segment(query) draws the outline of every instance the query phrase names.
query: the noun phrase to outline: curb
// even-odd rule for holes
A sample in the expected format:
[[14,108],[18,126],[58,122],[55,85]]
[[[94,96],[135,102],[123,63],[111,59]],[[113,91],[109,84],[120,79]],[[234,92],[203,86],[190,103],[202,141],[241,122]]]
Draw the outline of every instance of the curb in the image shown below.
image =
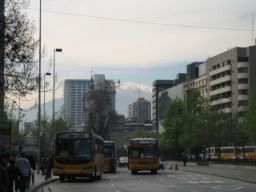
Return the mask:
[[196,171],[192,171],[182,170],[185,172],[198,173],[206,175],[215,176],[229,179],[236,180],[249,183],[256,184],[256,181],[253,181],[245,179],[234,177],[220,175],[212,173],[207,173]]
[[30,192],[34,192],[41,188],[43,186],[48,184],[59,180],[59,178],[55,178],[41,183],[40,184],[35,186],[30,190],[28,191]]

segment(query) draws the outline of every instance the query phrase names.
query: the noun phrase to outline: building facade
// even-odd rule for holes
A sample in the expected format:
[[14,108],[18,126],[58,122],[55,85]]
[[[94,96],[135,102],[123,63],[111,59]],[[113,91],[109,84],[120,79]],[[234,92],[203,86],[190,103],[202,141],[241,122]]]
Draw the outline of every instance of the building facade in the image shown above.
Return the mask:
[[159,98],[159,93],[175,85],[175,82],[172,80],[156,80],[153,82],[152,99],[152,120],[153,128],[157,131],[155,132],[159,132]]
[[145,124],[145,122],[150,121],[151,121],[151,102],[146,100],[144,99],[146,98],[139,97],[136,102],[133,103],[128,105],[128,120],[134,122],[141,124]]
[[232,114],[232,116],[241,116],[247,108],[248,106],[249,97],[252,91],[256,89],[256,46],[252,46],[244,48],[237,47],[210,58],[206,61],[207,67],[208,92],[208,98],[210,99],[210,103],[216,110]]
[[71,129],[79,129],[83,126],[84,122],[84,106],[83,99],[86,92],[90,89],[91,81],[90,79],[66,79],[64,82],[64,106],[65,116],[68,122]]

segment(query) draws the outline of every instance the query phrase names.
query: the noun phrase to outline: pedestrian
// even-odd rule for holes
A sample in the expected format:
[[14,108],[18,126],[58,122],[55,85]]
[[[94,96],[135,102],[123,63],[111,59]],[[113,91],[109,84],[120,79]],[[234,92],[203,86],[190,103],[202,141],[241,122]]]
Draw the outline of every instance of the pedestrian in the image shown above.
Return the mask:
[[28,158],[28,159],[30,163],[31,168],[30,172],[30,176],[28,182],[28,188],[31,180],[33,185],[34,183],[35,174],[36,166],[36,162],[33,156],[34,155],[30,155]]
[[9,181],[8,180],[8,175],[6,166],[5,157],[3,160],[0,156],[0,192],[8,192]]
[[48,164],[48,160],[46,156],[43,156],[41,159],[41,163],[40,164],[42,172],[42,175],[45,175],[46,173],[47,168]]
[[9,181],[8,192],[13,192],[13,186],[14,182],[16,187],[17,186],[18,189],[18,179],[20,175],[19,169],[15,166],[15,161],[14,159],[10,159],[9,162],[9,166],[7,168],[8,177]]
[[46,173],[45,180],[48,180],[46,179],[51,178],[51,174],[53,167],[53,155],[50,155],[50,157],[48,159],[47,172]]
[[25,192],[26,186],[28,182],[29,176],[29,174],[31,167],[28,159],[26,158],[24,153],[21,153],[19,157],[17,158],[16,163],[15,165],[19,168],[20,174],[20,192]]
[[188,159],[187,156],[187,155],[184,151],[183,156],[183,166],[185,167]]

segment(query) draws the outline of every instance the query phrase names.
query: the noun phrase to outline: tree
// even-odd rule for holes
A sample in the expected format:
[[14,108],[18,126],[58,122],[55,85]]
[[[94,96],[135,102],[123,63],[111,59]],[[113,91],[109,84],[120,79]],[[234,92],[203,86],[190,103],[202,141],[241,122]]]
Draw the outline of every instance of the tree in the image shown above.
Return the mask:
[[164,120],[163,121],[163,125],[165,129],[165,131],[163,134],[163,139],[160,140],[160,144],[163,154],[169,153],[170,154],[174,157],[178,158],[181,154],[182,149],[181,148],[180,144],[181,140],[181,136],[183,132],[184,124],[184,104],[180,99],[176,98],[177,99],[171,100],[168,104],[167,109]]
[[1,31],[3,31],[3,35],[0,41],[2,41],[1,51],[1,55],[4,59],[0,63],[0,119],[4,120],[3,119],[4,111],[4,105],[5,99],[9,96],[24,96],[30,92],[36,89],[38,76],[37,71],[36,63],[33,61],[37,46],[37,41],[33,38],[34,32],[34,27],[33,23],[29,20],[26,14],[23,10],[28,6],[28,0],[5,0],[5,17],[0,17]]
[[106,139],[110,137],[109,134],[110,128],[114,126],[116,114],[113,108],[114,104],[112,99],[110,95],[115,93],[115,86],[113,81],[109,81],[105,80],[101,83],[98,83],[96,87],[93,85],[90,91],[86,93],[85,98],[85,109],[86,129],[92,131],[93,131],[97,134],[101,135],[102,137]]
[[251,95],[250,97],[248,109],[247,111],[240,120],[239,123],[238,129],[238,133],[237,137],[240,138],[240,142],[242,138],[242,142],[252,145],[255,145],[256,143],[256,90],[254,90]]

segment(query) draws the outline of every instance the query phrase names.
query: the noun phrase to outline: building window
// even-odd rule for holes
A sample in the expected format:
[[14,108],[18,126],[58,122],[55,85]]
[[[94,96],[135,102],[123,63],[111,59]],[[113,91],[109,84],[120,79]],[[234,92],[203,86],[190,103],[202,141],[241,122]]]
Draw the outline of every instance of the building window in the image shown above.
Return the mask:
[[238,84],[248,84],[248,78],[241,78],[243,79],[238,79]]
[[240,100],[238,106],[248,106],[248,100]]
[[242,68],[238,68],[238,73],[248,73],[248,67],[244,67]]
[[247,57],[238,57],[238,62],[249,62],[249,58]]
[[238,90],[238,94],[241,95],[248,95],[248,89],[240,89],[242,90]]

